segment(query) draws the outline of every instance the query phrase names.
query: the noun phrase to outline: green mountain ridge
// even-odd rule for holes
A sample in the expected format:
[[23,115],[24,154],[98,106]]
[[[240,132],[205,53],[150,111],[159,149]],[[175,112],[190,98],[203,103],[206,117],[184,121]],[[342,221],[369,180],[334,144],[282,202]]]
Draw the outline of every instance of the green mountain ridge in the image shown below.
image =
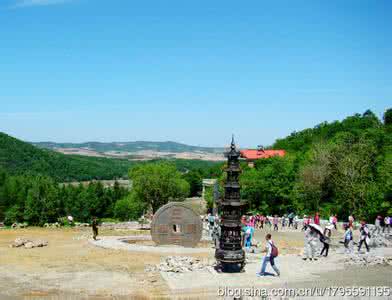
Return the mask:
[[0,165],[11,174],[29,174],[50,176],[57,181],[78,181],[96,179],[110,179],[123,177],[127,175],[128,169],[134,164],[127,160],[96,157],[91,157],[75,155],[66,155],[46,149],[41,149],[29,143],[21,141],[0,131]]

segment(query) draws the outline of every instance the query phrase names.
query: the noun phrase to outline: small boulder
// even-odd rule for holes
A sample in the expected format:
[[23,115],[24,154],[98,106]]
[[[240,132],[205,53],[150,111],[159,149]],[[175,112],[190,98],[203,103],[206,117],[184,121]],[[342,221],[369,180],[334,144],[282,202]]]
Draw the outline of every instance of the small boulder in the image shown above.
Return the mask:
[[35,246],[33,242],[28,242],[24,244],[24,247],[27,249],[35,248],[33,247]]
[[31,241],[23,238],[16,238],[14,242],[15,243],[13,243],[9,246],[14,247],[20,247]]
[[42,240],[38,240],[33,242],[34,247],[43,247],[48,245],[48,241]]

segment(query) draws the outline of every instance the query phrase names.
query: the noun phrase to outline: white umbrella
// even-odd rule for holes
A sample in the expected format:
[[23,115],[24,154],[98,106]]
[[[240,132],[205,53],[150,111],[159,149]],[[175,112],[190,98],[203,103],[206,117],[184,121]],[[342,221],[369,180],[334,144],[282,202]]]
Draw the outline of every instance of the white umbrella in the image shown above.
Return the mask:
[[329,224],[325,227],[330,230],[334,229],[334,226],[331,224]]
[[324,235],[323,232],[323,231],[322,227],[316,224],[312,223],[308,225],[317,231],[322,235]]

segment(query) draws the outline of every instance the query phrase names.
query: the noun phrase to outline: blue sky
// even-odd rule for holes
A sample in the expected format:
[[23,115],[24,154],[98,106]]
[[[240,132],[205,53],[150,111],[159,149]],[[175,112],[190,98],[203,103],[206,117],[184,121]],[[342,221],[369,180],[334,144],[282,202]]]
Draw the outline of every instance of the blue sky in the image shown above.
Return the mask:
[[338,1],[191,1],[66,0],[0,0],[0,130],[22,139],[32,141],[89,141],[172,140],[197,145],[221,146],[227,144],[233,132],[239,144],[245,147],[271,144],[276,138],[283,137],[295,130],[311,127],[323,121],[333,121],[370,108],[380,117],[385,109],[392,106],[392,1]]

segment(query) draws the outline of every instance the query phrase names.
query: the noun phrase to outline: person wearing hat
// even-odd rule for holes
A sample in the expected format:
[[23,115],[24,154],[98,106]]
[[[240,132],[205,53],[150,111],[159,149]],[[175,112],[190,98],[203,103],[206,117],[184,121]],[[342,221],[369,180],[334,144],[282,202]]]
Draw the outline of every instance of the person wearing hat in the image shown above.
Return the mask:
[[332,224],[328,223],[324,230],[324,235],[320,235],[320,241],[322,242],[323,246],[323,247],[320,253],[320,256],[322,256],[325,250],[325,255],[323,256],[327,257],[328,255],[330,240],[332,230],[334,227]]
[[363,219],[361,222],[361,226],[359,230],[360,232],[360,239],[358,247],[358,252],[360,251],[363,244],[365,244],[365,246],[368,253],[369,251],[369,246],[368,246],[370,239],[370,233],[365,221]]

